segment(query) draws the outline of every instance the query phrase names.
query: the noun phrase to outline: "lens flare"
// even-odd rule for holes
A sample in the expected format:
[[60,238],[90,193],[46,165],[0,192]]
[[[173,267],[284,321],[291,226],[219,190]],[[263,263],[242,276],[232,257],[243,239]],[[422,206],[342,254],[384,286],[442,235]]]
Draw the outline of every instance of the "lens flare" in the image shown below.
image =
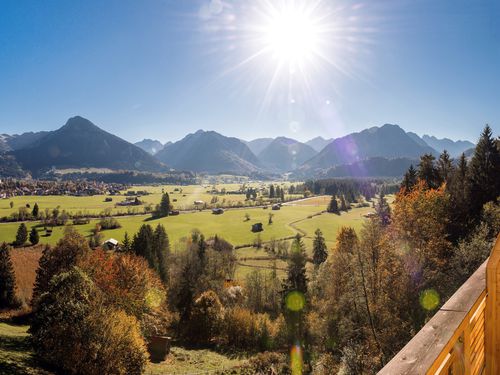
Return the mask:
[[420,295],[420,304],[425,310],[430,311],[431,311],[435,309],[439,306],[440,301],[440,297],[437,291],[433,289],[428,289],[423,291]]
[[299,291],[293,291],[291,292],[290,292],[286,295],[285,302],[287,309],[294,312],[298,312],[302,310],[305,306],[305,296]]
[[303,366],[303,361],[302,350],[300,344],[295,344],[291,349],[290,358],[290,362],[291,360],[290,366],[292,373],[292,375],[300,375],[302,374]]

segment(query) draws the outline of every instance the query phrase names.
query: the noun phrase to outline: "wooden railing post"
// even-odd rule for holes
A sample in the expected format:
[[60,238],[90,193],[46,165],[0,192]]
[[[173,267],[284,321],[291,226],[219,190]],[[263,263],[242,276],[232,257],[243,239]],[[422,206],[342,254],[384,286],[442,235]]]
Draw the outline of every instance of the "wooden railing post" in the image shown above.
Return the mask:
[[500,234],[494,246],[487,264],[486,275],[487,300],[486,304],[485,327],[485,359],[486,369],[485,374],[490,375],[500,374],[500,306],[497,305],[500,303]]

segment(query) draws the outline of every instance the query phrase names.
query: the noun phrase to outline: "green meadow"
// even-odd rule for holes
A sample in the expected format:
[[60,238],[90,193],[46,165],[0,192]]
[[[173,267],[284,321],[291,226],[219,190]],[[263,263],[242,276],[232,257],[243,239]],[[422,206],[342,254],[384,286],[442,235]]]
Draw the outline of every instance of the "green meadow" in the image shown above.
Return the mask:
[[[170,239],[172,251],[178,251],[184,249],[180,244],[182,239],[188,237],[194,229],[200,230],[207,238],[216,235],[223,237],[235,246],[245,246],[235,251],[238,262],[235,279],[242,280],[255,269],[270,273],[273,260],[265,250],[252,247],[258,241],[266,242],[290,237],[301,233],[307,251],[311,256],[314,233],[318,228],[322,231],[329,249],[333,248],[338,231],[343,226],[350,226],[359,232],[365,219],[364,215],[374,210],[370,207],[354,208],[339,215],[327,213],[325,209],[330,197],[312,197],[312,198],[284,205],[280,210],[257,208],[226,209],[222,215],[215,215],[209,210],[188,212],[173,216],[153,220],[149,214],[117,217],[122,228],[101,231],[104,240],[112,238],[122,241],[126,232],[132,237],[143,224],[157,225],[161,224],[165,227]],[[99,204],[103,204],[98,197],[56,197],[47,197],[47,202],[39,199],[44,197],[18,197],[25,199],[36,199],[39,205],[58,203],[62,207],[79,209],[83,206],[90,207],[94,206],[96,210],[100,209]],[[65,226],[54,227],[51,235],[47,236],[41,222],[26,222],[29,231],[33,227],[38,228],[40,235],[40,243],[54,245],[63,237]],[[13,243],[19,223],[0,223],[0,242]],[[85,236],[90,236],[99,219],[93,219],[88,224],[72,226]],[[263,231],[259,233],[252,233],[251,228],[254,223],[263,223]],[[278,275],[283,276],[286,263],[281,260],[277,260]],[[154,196],[160,197],[162,187],[146,187],[153,192],[148,198]],[[192,197],[196,194],[194,187],[190,187],[182,193]],[[169,186],[168,191],[175,194],[174,187]],[[273,223],[269,224],[269,214],[273,215],[272,219]],[[78,202],[72,205],[66,202]],[[1,205],[5,205],[4,199]],[[198,197],[203,197],[203,193]]]
[[[0,217],[8,216],[12,213],[17,212],[20,208],[29,205],[31,209],[36,202],[41,210],[58,208],[71,213],[86,213],[94,215],[100,214],[110,209],[112,214],[142,213],[147,205],[154,206],[160,202],[162,192],[168,192],[172,203],[175,209],[186,210],[195,208],[194,201],[202,201],[210,204],[213,199],[217,199],[216,203],[223,206],[244,205],[246,196],[242,194],[210,194],[211,189],[231,191],[240,190],[241,184],[224,184],[216,185],[206,184],[198,185],[177,186],[173,185],[145,186],[133,186],[129,189],[122,191],[120,195],[111,196],[105,195],[100,195],[80,197],[76,196],[18,196],[0,200]],[[143,205],[137,206],[116,206],[117,203],[125,200],[126,191],[145,191],[149,194],[140,196]],[[255,188],[267,187],[268,184],[250,183],[244,186]],[[112,202],[105,202],[105,198],[112,198]],[[295,199],[301,196],[287,196]],[[283,186],[290,185],[285,183],[278,183]],[[9,207],[12,201],[13,207]]]

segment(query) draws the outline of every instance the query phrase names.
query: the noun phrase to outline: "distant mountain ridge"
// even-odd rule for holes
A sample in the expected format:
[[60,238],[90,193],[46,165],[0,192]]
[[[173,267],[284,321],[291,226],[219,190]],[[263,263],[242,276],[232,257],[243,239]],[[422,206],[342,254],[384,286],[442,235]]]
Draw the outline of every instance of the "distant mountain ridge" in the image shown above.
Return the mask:
[[134,144],[142,149],[152,155],[154,155],[158,152],[164,148],[164,146],[160,141],[151,139],[142,139],[144,140],[134,143]]
[[243,141],[255,155],[258,155],[275,139],[271,138],[259,138],[249,141]]
[[422,138],[428,145],[432,147],[439,152],[446,150],[450,153],[451,156],[456,157],[460,155],[464,152],[476,146],[470,141],[465,141],[461,140],[455,141],[447,138],[439,139],[433,136],[423,135]]
[[416,141],[397,125],[387,124],[380,127],[374,127],[336,139],[331,142],[318,154],[309,160],[305,162],[301,169],[323,169],[333,167],[337,165],[348,164],[374,157],[383,157],[388,159],[397,158],[404,158],[417,159],[422,155],[426,153],[437,154],[435,150],[429,146],[425,146]]
[[308,145],[318,152],[322,151],[324,147],[326,147],[329,143],[333,141],[333,138],[327,139],[324,138],[320,136],[318,136],[304,143]]
[[152,156],[138,147],[124,140],[101,129],[88,120],[79,116],[75,116],[69,119],[64,126],[43,136],[25,148],[12,151],[11,153],[22,167],[36,173],[53,167],[60,168],[82,168],[86,167],[107,168],[118,170],[133,170],[153,172],[159,172],[167,168]]
[[22,149],[28,147],[32,144],[45,136],[51,132],[47,131],[41,131],[39,132],[26,132],[18,135],[18,134],[11,135],[5,134],[0,135],[0,151],[9,151]]
[[292,171],[302,165],[305,161],[310,159],[317,153],[312,147],[293,139],[282,137],[277,137],[263,150],[257,156],[264,166],[273,171],[282,172]]
[[224,136],[214,131],[208,131],[198,130],[197,132],[190,134],[160,151],[155,155],[159,160],[178,170],[187,170],[196,172],[219,173],[228,172],[240,174],[247,174],[262,171],[260,162],[247,145],[237,138],[229,137]]

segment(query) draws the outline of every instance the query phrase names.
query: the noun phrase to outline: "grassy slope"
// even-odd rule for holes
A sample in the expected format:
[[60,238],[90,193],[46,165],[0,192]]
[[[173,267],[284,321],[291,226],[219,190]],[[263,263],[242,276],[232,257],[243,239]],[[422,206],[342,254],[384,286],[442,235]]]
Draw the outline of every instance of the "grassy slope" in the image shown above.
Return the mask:
[[[0,322],[0,375],[23,375],[27,374],[36,375],[51,375],[52,373],[42,370],[35,360],[33,351],[29,343],[28,326],[19,326],[4,322]],[[150,362],[146,370],[146,374],[183,374],[194,373],[202,370],[224,370],[236,367],[245,363],[246,359],[235,358],[231,358],[206,349],[194,350],[189,350],[178,347],[172,347],[170,355],[165,362],[155,364]]]
[[28,326],[18,326],[0,322],[0,374],[2,375],[41,374],[49,374],[49,373],[40,369],[35,362],[32,350],[29,343],[27,330]]

